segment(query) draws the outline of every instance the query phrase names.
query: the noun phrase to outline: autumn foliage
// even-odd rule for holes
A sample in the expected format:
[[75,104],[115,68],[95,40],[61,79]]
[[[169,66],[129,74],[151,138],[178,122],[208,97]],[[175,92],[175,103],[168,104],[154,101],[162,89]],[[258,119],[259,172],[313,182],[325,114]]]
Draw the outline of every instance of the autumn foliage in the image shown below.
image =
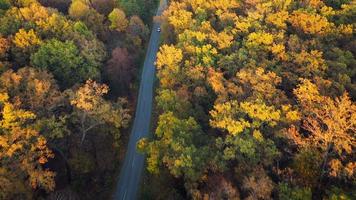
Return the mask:
[[[108,199],[116,177],[112,175],[116,172],[122,159],[120,155],[126,145],[122,138],[128,131],[135,96],[134,87],[139,59],[143,55],[149,29],[139,16],[151,17],[150,13],[155,5],[152,0],[147,2],[142,10],[133,10],[128,14],[128,6],[113,0],[75,0],[71,1],[63,0],[0,0],[0,199],[75,199],[79,197],[85,199]],[[136,8],[145,2],[134,2]]]
[[148,170],[152,172],[170,173],[175,179],[185,183],[179,186],[173,185],[164,191],[166,196],[178,194],[193,199],[217,199],[222,191],[210,186],[212,179],[230,183],[224,187],[230,188],[225,194],[233,199],[328,199],[351,199],[355,180],[355,97],[355,49],[354,24],[355,4],[350,1],[284,1],[182,0],[172,1],[159,19],[162,23],[163,41],[158,54],[156,63],[159,86],[157,90],[157,111],[159,116],[154,138],[150,140],[146,139],[144,145],[148,154]]

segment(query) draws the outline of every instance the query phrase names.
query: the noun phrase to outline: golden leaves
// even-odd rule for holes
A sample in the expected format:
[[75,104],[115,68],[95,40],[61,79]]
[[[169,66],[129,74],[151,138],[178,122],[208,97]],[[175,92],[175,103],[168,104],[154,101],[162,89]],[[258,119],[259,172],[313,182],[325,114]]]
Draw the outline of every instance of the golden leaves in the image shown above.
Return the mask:
[[298,71],[300,71],[303,75],[308,77],[317,73],[321,73],[327,69],[327,66],[324,59],[323,58],[323,52],[322,52],[318,50],[312,50],[309,52],[303,50],[299,53],[295,53],[293,62],[299,65],[299,67]]
[[210,38],[216,43],[218,44],[218,49],[222,49],[229,48],[232,44],[234,37],[226,32],[221,32],[217,34],[211,34]]
[[183,58],[183,55],[182,50],[179,49],[174,47],[175,46],[162,45],[164,46],[160,47],[160,51],[158,52],[157,57],[156,65],[159,71],[163,66],[171,67],[170,68],[179,64]]
[[223,82],[224,80],[223,73],[215,71],[214,69],[210,68],[209,68],[208,72],[208,76],[207,80],[210,85],[215,92],[215,93],[219,94],[224,92],[224,86]]
[[188,28],[192,25],[193,17],[192,19],[193,13],[183,9],[179,9],[181,10],[177,10],[173,11],[172,16],[171,14],[168,18],[168,22],[174,27],[177,32],[181,32]]
[[75,95],[77,96],[70,101],[71,105],[72,105],[80,109],[87,111],[91,111],[101,103],[99,99],[97,98],[101,97],[108,92],[108,86],[106,85],[99,84],[94,81],[89,79],[90,80],[87,80],[85,85],[79,88]]
[[237,78],[243,88],[245,93],[239,95],[247,96],[251,99],[255,100],[258,99],[262,99],[269,102],[279,102],[284,100],[284,94],[276,87],[281,83],[282,79],[273,72],[267,71],[260,67],[255,70],[245,68],[239,71],[236,75]]
[[53,158],[54,155],[48,147],[46,139],[42,136],[37,131],[32,128],[27,126],[27,121],[36,118],[34,114],[30,112],[15,108],[8,100],[8,95],[5,93],[1,93],[0,97],[1,107],[1,117],[0,125],[3,133],[0,136],[0,161],[4,166],[9,167],[19,175],[23,174],[22,176],[26,177],[29,176],[30,185],[34,188],[40,187],[49,191],[54,189],[54,173],[47,170],[42,169],[41,165],[47,163],[49,158]]
[[273,13],[268,15],[266,18],[266,22],[272,24],[278,28],[282,29],[286,29],[287,27],[286,21],[287,21],[289,17],[289,13],[286,11],[281,11],[279,12]]
[[263,31],[261,32],[253,32],[248,35],[247,38],[246,46],[250,48],[261,46],[268,46],[272,44],[273,42],[273,35],[269,33],[263,32]]
[[356,126],[356,104],[352,102],[349,96],[345,93],[340,97],[333,99],[327,96],[321,96],[316,85],[311,82],[311,81],[303,79],[298,87],[293,91],[299,101],[303,115],[303,128],[310,133],[309,137],[304,138],[295,134],[296,140],[302,140],[307,144],[319,148],[327,155],[333,151],[335,160],[331,160],[330,165],[331,169],[330,176],[338,176],[339,172],[343,168],[343,164],[346,155],[352,155],[352,150],[356,144],[355,140]]
[[38,3],[34,3],[29,6],[21,8],[20,9],[21,16],[27,21],[31,21],[36,23],[36,24],[46,20],[49,16],[49,14],[46,8],[42,6]]
[[292,25],[294,27],[303,31],[304,33],[309,34],[323,35],[329,32],[332,25],[328,21],[325,17],[317,14],[311,14],[304,11],[303,11],[298,10],[293,12],[289,19],[289,21]]
[[160,49],[160,50],[157,54],[157,59],[156,64],[158,71],[158,77],[160,78],[160,82],[163,88],[164,87],[171,87],[176,83],[177,79],[177,75],[180,69],[180,63],[183,59],[183,55],[182,50],[173,46],[163,45]]
[[7,94],[2,93],[1,95],[1,99],[0,103],[2,103],[2,118],[0,121],[0,126],[6,129],[11,129],[20,125],[26,121],[30,119],[34,119],[36,115],[30,112],[19,109],[15,109],[14,105],[8,102],[8,98]]
[[256,121],[258,121],[267,122],[271,127],[275,126],[280,119],[281,115],[280,111],[275,109],[274,106],[267,106],[266,104],[262,103],[242,102],[241,104],[240,102],[241,111],[247,114]]
[[235,19],[235,26],[238,32],[243,33],[247,33],[249,32],[249,28],[252,26],[251,22],[244,18],[239,17]]
[[[239,103],[236,101],[230,101],[228,102],[214,105],[214,109],[210,112],[211,117],[210,124],[213,127],[219,128],[227,130],[230,134],[234,135],[238,134],[242,132],[248,128],[258,128],[264,123],[265,123],[272,127],[277,125],[280,120],[281,116],[281,111],[277,110],[272,106],[268,106],[261,102],[243,102]],[[247,120],[249,118],[253,120]]]
[[273,44],[273,46],[271,48],[272,53],[278,58],[282,60],[282,61],[286,61],[288,57],[287,56],[286,52],[285,51],[285,46],[282,44]]
[[214,127],[227,130],[229,134],[236,135],[242,132],[247,128],[251,127],[251,124],[247,121],[241,118],[237,118],[237,119],[234,117],[236,113],[239,106],[237,102],[235,101],[231,101],[233,102],[229,102],[215,105],[213,110],[209,112],[212,118],[210,121],[210,126]]
[[309,107],[316,103],[320,103],[322,99],[320,96],[319,90],[318,90],[317,86],[307,79],[301,79],[301,84],[293,91],[294,93],[300,101],[301,105],[304,107]]
[[289,122],[295,122],[300,120],[301,119],[301,115],[299,111],[295,110],[292,110],[292,107],[289,105],[282,105],[282,111],[285,115],[286,120]]
[[128,26],[129,22],[126,18],[125,12],[120,9],[116,8],[108,15],[108,18],[111,22],[110,28],[118,30],[120,32],[124,32]]
[[35,46],[40,45],[42,42],[33,29],[28,30],[30,31],[23,30],[25,29],[20,29],[16,34],[13,40],[13,43],[18,47],[22,49],[26,49]]

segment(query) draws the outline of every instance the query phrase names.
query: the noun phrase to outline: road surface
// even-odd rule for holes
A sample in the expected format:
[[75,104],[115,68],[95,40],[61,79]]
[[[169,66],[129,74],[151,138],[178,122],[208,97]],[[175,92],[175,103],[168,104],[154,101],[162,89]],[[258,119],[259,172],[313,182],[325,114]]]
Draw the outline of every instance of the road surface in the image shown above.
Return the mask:
[[[159,46],[159,41],[160,33],[156,30],[161,26],[157,23],[154,23],[149,43],[143,68],[141,82],[140,84],[138,100],[135,117],[126,154],[114,195],[114,200],[133,200],[137,199],[137,194],[140,184],[141,176],[143,169],[145,160],[145,156],[136,151],[136,144],[140,139],[149,135],[152,108],[153,86],[155,75],[155,68],[154,64]],[[157,16],[161,14],[166,5],[166,0],[162,0],[157,12]]]

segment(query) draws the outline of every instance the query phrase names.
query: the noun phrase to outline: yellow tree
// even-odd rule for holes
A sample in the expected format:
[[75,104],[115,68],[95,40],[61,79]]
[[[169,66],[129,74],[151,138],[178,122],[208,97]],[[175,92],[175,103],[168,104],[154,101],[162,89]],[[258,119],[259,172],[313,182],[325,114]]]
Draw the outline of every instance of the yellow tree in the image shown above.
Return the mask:
[[355,136],[356,130],[356,104],[350,100],[350,98],[346,92],[341,96],[334,99],[330,97],[320,95],[319,91],[316,85],[304,78],[301,83],[294,91],[303,113],[303,123],[302,127],[310,133],[310,136],[304,137],[294,128],[290,128],[289,133],[294,141],[302,147],[311,146],[320,150],[323,157],[320,166],[322,171],[320,176],[323,177],[327,171],[331,176],[349,177],[353,176],[356,163],[351,159],[347,159],[353,156],[353,150],[356,146]]
[[275,106],[268,106],[262,102],[243,102],[239,103],[236,101],[232,101],[221,104],[214,105],[214,109],[210,113],[212,118],[210,121],[210,125],[213,127],[219,128],[227,131],[229,134],[236,135],[241,133],[247,129],[258,129],[264,124],[272,127],[276,126],[281,119],[281,111],[273,107]]
[[89,6],[85,0],[73,0],[70,6],[68,11],[70,16],[74,18],[75,19],[79,19],[84,16],[90,11],[90,7]]
[[277,27],[278,28],[282,29],[286,29],[287,27],[286,21],[287,21],[289,17],[289,13],[286,11],[280,11],[275,13],[269,14],[266,18],[266,22],[271,24]]
[[169,24],[173,26],[176,32],[176,33],[180,33],[189,28],[192,24],[193,20],[192,16],[194,14],[184,9],[180,9],[181,6],[177,3],[177,7],[171,6],[170,7],[169,11],[173,12],[169,16],[168,20]]
[[69,91],[71,105],[74,107],[74,113],[75,119],[78,124],[81,135],[81,144],[83,143],[88,133],[95,128],[101,125],[106,124],[109,126],[113,126],[117,129],[128,126],[129,121],[131,117],[128,109],[124,108],[126,101],[127,100],[121,99],[115,104],[112,104],[108,101],[103,98],[104,95],[107,94],[109,88],[106,85],[97,83],[89,79],[82,87],[75,91]]
[[32,48],[41,44],[41,40],[37,35],[33,29],[28,30],[30,31],[23,30],[25,29],[20,29],[15,35],[13,42],[15,45],[17,47],[21,49],[27,49]]
[[37,25],[39,25],[45,21],[50,15],[50,14],[46,8],[42,6],[38,3],[33,3],[26,7],[20,8],[19,11],[23,19],[27,21],[35,23]]
[[321,35],[328,33],[331,30],[332,24],[328,22],[327,18],[318,14],[311,14],[304,11],[303,11],[298,10],[293,12],[289,18],[289,22],[293,25],[292,26],[306,34]]
[[324,59],[323,58],[323,53],[320,51],[316,50],[312,50],[309,52],[303,50],[299,53],[292,53],[293,58],[294,57],[293,61],[296,65],[297,69],[295,71],[302,75],[302,77],[307,78],[309,78],[316,75],[322,75],[323,73],[327,68],[327,66]]
[[110,29],[114,29],[120,32],[124,32],[128,26],[128,22],[129,23],[124,12],[120,9],[116,8],[108,15],[108,19],[109,19],[111,23],[110,25]]
[[183,55],[182,50],[173,46],[163,45],[160,49],[160,50],[157,55],[157,59],[156,64],[158,72],[157,76],[159,77],[161,86],[163,88],[172,88],[177,82],[178,77],[177,77],[180,71],[180,63],[183,59]]
[[27,125],[29,120],[35,119],[35,115],[33,113],[19,109],[9,102],[9,96],[5,93],[0,93],[1,114],[0,125],[0,194],[0,198],[9,199],[14,199],[21,198],[29,199],[31,198],[29,190],[33,189],[42,188],[48,191],[53,190],[55,185],[54,178],[55,174],[52,172],[43,168],[43,164],[47,163],[49,159],[53,157],[53,154],[47,146],[47,142],[45,138],[38,133],[38,132]]
[[24,67],[15,72],[13,70],[9,70],[3,73],[0,77],[0,84],[2,91],[6,91],[9,95],[12,102],[17,102],[23,110],[24,109],[34,111],[36,114],[41,115],[46,113],[55,106],[57,105],[62,98],[60,92],[56,83],[52,75],[45,71],[40,70],[33,68],[28,67]]

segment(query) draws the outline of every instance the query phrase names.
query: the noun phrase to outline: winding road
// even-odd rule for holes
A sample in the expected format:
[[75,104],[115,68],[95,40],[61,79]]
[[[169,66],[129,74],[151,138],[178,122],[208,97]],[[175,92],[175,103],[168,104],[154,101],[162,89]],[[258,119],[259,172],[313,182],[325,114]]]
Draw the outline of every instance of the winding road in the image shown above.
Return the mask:
[[[149,43],[143,68],[141,81],[139,90],[138,103],[136,108],[136,112],[131,134],[129,140],[129,142],[123,165],[120,174],[118,184],[117,184],[113,199],[116,200],[133,200],[137,199],[137,194],[139,187],[145,160],[145,156],[136,151],[136,144],[140,139],[149,135],[151,118],[153,91],[153,87],[155,76],[155,68],[154,63],[156,59],[156,55],[159,48],[159,44],[160,32],[156,31],[160,27],[160,23],[154,23]],[[166,0],[162,0],[156,14],[160,16],[166,5]]]

